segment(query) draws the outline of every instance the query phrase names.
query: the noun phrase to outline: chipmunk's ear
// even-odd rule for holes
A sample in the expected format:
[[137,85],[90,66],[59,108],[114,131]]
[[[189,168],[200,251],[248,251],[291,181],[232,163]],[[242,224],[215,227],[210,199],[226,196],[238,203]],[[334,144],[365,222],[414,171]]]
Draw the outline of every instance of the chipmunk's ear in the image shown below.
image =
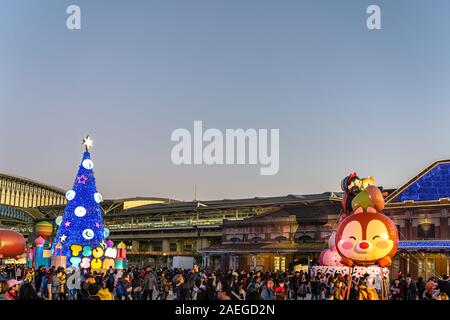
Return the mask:
[[359,207],[354,211],[354,215],[355,214],[363,213],[364,211],[365,210],[361,207]]
[[378,213],[374,208],[370,207],[368,207],[366,211],[369,213]]

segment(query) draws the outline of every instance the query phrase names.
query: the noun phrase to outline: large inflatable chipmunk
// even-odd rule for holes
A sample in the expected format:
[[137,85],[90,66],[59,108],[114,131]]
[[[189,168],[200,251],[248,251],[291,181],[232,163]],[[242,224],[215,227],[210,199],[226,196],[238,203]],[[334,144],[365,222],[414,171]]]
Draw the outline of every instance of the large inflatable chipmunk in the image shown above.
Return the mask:
[[375,185],[369,185],[364,191],[354,198],[352,202],[353,214],[347,217],[340,222],[337,228],[335,242],[337,251],[342,258],[340,262],[345,265],[350,267],[356,265],[360,266],[377,265],[381,267],[386,267],[390,266],[392,262],[391,258],[395,255],[398,245],[398,232],[395,224],[388,217],[380,212],[384,207],[384,199],[380,190]]

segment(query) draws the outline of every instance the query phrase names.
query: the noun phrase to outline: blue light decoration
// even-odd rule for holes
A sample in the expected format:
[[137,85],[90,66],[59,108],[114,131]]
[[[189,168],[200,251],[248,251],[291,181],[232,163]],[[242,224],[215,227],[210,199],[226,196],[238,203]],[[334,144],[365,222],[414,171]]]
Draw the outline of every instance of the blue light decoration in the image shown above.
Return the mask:
[[450,163],[439,163],[400,193],[397,197],[392,200],[392,202],[401,202],[409,200],[420,201],[432,201],[450,197]]
[[450,250],[450,240],[417,240],[415,241],[399,241],[398,248],[401,249],[446,249]]
[[74,245],[93,248],[101,246],[105,239],[105,235],[100,204],[101,196],[97,191],[93,168],[93,163],[90,157],[89,148],[93,144],[87,145],[85,140],[86,148],[72,190],[67,191],[66,195],[67,201],[62,220],[58,229],[53,245],[53,249],[57,243],[61,243],[62,247],[62,254],[66,256],[68,264],[73,253],[70,246]]

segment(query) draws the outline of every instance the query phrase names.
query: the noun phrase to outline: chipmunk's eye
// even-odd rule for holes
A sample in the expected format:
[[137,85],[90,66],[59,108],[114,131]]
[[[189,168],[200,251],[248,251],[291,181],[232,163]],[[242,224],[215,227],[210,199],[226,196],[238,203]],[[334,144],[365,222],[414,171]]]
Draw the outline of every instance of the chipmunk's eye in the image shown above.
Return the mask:
[[348,238],[356,240],[356,237],[352,236]]
[[373,240],[377,239],[375,238],[379,238],[381,237],[377,235],[373,237]]

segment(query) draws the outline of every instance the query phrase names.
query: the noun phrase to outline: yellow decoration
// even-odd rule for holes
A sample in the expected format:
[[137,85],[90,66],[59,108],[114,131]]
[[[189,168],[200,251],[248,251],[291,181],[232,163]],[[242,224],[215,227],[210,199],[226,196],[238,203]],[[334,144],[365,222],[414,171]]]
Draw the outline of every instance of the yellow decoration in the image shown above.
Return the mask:
[[50,258],[51,256],[51,250],[44,249],[43,252],[43,258]]
[[115,260],[111,258],[105,258],[103,261],[103,265],[102,269],[105,271],[109,270],[110,267],[114,268],[115,266]]
[[96,258],[91,261],[91,268],[95,270],[98,270],[102,268],[102,261],[100,259]]
[[126,248],[126,244],[125,246],[124,242],[120,242],[118,246],[116,246],[120,249],[125,249]]
[[97,247],[93,249],[92,254],[95,259],[97,259],[102,257],[104,253],[103,248],[99,247]]
[[375,185],[375,181],[374,177],[370,176],[365,178],[357,180],[355,182],[361,190],[365,190],[368,186],[373,185]]
[[74,244],[70,246],[70,248],[72,252],[72,256],[78,256],[82,250],[82,246]]

